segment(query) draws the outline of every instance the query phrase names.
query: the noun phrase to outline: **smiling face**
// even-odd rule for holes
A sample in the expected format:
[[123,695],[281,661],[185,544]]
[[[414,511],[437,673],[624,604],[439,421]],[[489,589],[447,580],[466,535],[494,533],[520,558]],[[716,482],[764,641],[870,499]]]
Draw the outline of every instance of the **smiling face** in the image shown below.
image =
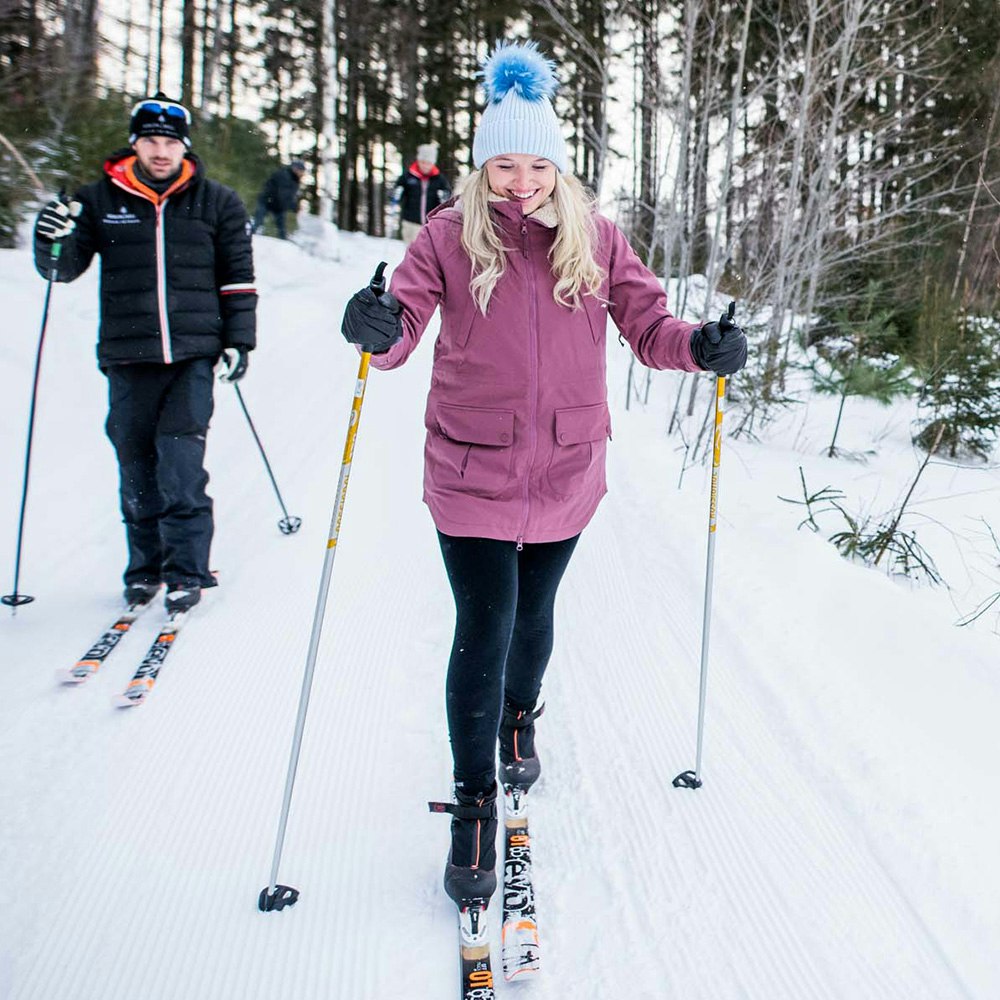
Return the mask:
[[141,167],[148,177],[158,181],[167,179],[179,171],[187,148],[181,140],[165,136],[145,136],[137,139],[133,145]]
[[532,213],[543,204],[553,191],[556,180],[556,166],[549,160],[526,154],[504,154],[490,159],[485,166],[491,191],[499,196],[520,202],[526,215]]

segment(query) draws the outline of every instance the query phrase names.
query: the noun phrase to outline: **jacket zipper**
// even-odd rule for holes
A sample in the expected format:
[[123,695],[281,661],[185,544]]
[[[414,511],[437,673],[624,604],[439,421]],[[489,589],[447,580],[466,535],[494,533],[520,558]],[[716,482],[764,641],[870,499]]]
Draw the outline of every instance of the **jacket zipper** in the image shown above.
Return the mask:
[[157,297],[160,323],[163,363],[170,364],[173,360],[172,356],[169,324],[166,299],[166,255],[163,213],[169,199],[165,199],[156,206],[156,236],[155,247],[157,282]]
[[538,348],[537,309],[537,293],[535,272],[531,264],[528,250],[527,225],[522,219],[521,229],[523,257],[528,263],[526,268],[529,280],[529,377],[530,404],[529,415],[529,456],[523,490],[523,518],[521,530],[517,538],[517,551],[523,550],[523,537],[526,530],[530,512],[530,481],[537,445]]

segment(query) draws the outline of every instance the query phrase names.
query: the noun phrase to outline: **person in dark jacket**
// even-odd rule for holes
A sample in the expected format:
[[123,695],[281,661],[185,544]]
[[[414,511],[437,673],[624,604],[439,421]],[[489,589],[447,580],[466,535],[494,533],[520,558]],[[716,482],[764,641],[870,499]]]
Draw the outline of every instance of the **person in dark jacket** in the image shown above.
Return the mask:
[[437,147],[431,143],[418,146],[416,159],[396,183],[392,201],[400,206],[401,237],[406,245],[412,243],[426,220],[428,213],[451,197],[451,186],[436,165],[437,157]]
[[190,149],[190,114],[182,105],[159,93],[133,106],[128,147],[112,154],[104,164],[104,178],[79,190],[73,200],[54,199],[39,213],[34,236],[35,266],[46,279],[54,268],[57,281],[70,282],[86,271],[96,253],[101,257],[100,325],[97,348],[98,364],[108,379],[110,404],[106,430],[116,450],[120,473],[120,497],[128,544],[125,596],[129,604],[149,603],[166,583],[168,611],[186,611],[200,600],[201,589],[216,585],[208,565],[214,518],[203,461],[207,429],[213,409],[213,367],[222,359],[224,379],[235,382],[244,376],[255,341],[256,296],[249,220],[235,191],[205,177],[202,164]]
[[296,211],[298,203],[298,193],[302,177],[305,171],[305,164],[302,160],[296,159],[286,166],[280,168],[270,175],[258,197],[253,226],[255,232],[262,231],[268,212],[274,216],[279,238],[287,239],[285,213]]

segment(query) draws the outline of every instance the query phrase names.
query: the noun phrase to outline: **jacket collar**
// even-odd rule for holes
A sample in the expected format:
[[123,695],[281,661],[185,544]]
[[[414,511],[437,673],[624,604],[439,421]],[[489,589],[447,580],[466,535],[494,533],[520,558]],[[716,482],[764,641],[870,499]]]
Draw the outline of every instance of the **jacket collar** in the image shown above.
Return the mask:
[[423,173],[420,169],[416,161],[414,161],[409,168],[409,173],[423,180],[428,180],[431,178],[440,174],[439,169],[435,164],[428,173]]
[[[491,193],[487,196],[491,206],[501,214],[518,222],[524,219],[534,220],[547,228],[558,228],[559,220],[553,201],[550,197],[530,215],[525,215],[521,204],[515,200],[502,198],[504,197]],[[499,206],[509,206],[509,208],[503,208]]]
[[201,163],[193,153],[186,154],[177,177],[165,191],[158,193],[140,180],[135,171],[137,156],[130,148],[113,154],[105,161],[104,171],[113,184],[156,205],[161,204],[169,197],[185,189],[202,171]]
[[[559,221],[551,198],[532,214],[525,216],[520,203],[489,194],[490,207],[500,224],[519,229],[523,220],[533,221],[546,230],[558,228]],[[428,220],[437,216],[455,223],[461,225],[464,212],[461,195],[452,197],[426,214]]]

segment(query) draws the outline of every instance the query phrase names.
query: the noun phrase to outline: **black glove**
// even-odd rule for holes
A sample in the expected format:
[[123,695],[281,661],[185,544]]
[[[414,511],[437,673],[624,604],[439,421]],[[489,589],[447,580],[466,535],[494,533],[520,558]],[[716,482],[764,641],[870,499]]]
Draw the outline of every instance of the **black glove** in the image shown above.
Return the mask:
[[80,215],[82,208],[81,202],[75,201],[65,202],[57,197],[47,203],[39,214],[36,224],[36,233],[42,239],[52,241],[63,240],[71,234],[76,226],[75,218]]
[[731,302],[727,313],[722,316],[718,323],[710,322],[692,331],[690,345],[694,360],[703,370],[712,371],[720,376],[727,376],[739,371],[745,366],[747,359],[747,342],[744,331],[734,322],[735,302]]
[[342,333],[347,341],[361,346],[364,350],[374,354],[383,354],[402,337],[401,305],[392,294],[386,291],[383,275],[387,263],[381,261],[369,286],[356,293],[348,302],[342,322]]
[[220,360],[223,370],[219,377],[221,381],[236,383],[246,374],[249,361],[249,353],[246,348],[228,347],[223,350]]

